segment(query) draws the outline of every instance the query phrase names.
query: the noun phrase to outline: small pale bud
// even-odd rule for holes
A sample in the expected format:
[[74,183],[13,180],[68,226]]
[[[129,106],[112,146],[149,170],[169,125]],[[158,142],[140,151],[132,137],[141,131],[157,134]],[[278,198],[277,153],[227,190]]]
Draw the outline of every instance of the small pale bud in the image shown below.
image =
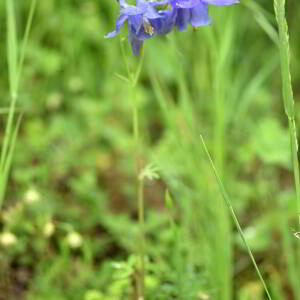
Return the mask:
[[43,233],[45,237],[49,238],[50,237],[54,234],[55,230],[55,225],[52,223],[54,222],[48,221],[45,225],[43,229]]
[[13,245],[16,244],[17,240],[16,236],[13,233],[9,232],[5,232],[0,235],[0,244],[5,247],[8,247]]
[[79,248],[82,244],[82,238],[80,234],[74,231],[75,232],[70,232],[67,236],[67,242],[70,247],[74,249]]
[[35,203],[41,200],[39,199],[41,198],[39,193],[36,189],[32,188],[30,189],[26,192],[24,197],[24,201],[29,204]]
[[209,300],[210,298],[210,297],[207,293],[201,292],[198,294],[199,298],[199,299],[204,300]]

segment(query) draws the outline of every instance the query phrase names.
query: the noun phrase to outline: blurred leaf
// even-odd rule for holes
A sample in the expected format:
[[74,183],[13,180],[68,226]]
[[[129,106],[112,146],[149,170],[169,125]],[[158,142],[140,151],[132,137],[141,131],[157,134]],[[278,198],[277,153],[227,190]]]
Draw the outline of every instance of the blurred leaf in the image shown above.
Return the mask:
[[283,128],[277,120],[268,118],[270,119],[263,119],[258,125],[252,139],[254,146],[255,151],[258,156],[264,163],[269,164],[276,164],[286,168],[291,168],[291,159],[289,138],[289,134],[287,129]]
[[238,299],[241,300],[263,300],[264,298],[263,290],[261,286],[260,282],[256,281],[254,282],[250,282],[241,288],[238,294]]

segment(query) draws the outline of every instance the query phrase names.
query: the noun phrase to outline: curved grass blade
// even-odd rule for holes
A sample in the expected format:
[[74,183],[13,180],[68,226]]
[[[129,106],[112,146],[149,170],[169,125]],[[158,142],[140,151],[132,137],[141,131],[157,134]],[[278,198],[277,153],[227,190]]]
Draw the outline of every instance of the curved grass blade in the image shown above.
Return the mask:
[[268,289],[259,269],[249,245],[246,239],[235,212],[231,204],[231,201],[224,187],[220,177],[215,167],[211,157],[205,143],[203,138],[201,134],[200,136],[204,149],[209,161],[219,187],[219,189],[226,205],[229,210],[233,220],[237,228],[241,238],[245,246],[256,271],[261,282],[267,295],[269,300],[272,300]]

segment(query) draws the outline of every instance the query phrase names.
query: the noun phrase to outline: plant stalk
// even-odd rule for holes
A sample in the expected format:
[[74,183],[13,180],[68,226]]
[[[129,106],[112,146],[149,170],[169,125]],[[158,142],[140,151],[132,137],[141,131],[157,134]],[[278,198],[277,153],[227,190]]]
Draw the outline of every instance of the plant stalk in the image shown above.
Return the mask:
[[138,218],[140,234],[139,241],[139,256],[138,285],[138,300],[145,300],[145,248],[144,217],[144,179],[141,175],[142,170],[141,153],[141,146],[139,126],[139,119],[138,106],[136,97],[135,88],[138,82],[140,74],[142,69],[144,57],[144,52],[142,49],[140,59],[137,70],[134,74],[131,74],[127,61],[126,65],[131,85],[131,90],[133,122],[133,133],[135,146],[136,168],[137,190],[137,200]]
[[295,186],[296,190],[297,208],[297,212],[299,227],[300,231],[300,189],[299,166],[297,154],[298,150],[297,136],[295,120],[294,102],[292,86],[291,82],[290,63],[290,55],[289,44],[288,27],[285,15],[285,0],[274,0],[274,7],[276,18],[278,24],[279,36],[279,43],[280,61],[281,69],[282,89],[284,106],[285,112],[287,116],[289,125],[290,139],[292,161],[294,176]]
[[16,110],[16,105],[18,98],[18,92],[20,79],[24,63],[25,53],[34,14],[36,8],[37,0],[32,0],[30,6],[29,14],[27,20],[25,32],[21,49],[18,56],[18,48],[15,11],[15,4],[14,0],[6,0],[7,31],[7,53],[9,77],[10,99],[11,99],[6,125],[3,144],[1,147],[0,164],[0,210],[3,203],[7,186],[8,176],[12,160],[12,157],[15,146],[18,130],[21,119],[20,117],[14,126],[14,118]]

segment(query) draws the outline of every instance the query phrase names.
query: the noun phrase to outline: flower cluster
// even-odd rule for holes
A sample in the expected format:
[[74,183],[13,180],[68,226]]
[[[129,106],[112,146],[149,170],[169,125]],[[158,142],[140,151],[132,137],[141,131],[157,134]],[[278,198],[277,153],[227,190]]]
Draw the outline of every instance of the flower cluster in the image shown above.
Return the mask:
[[[107,38],[115,37],[119,33],[126,21],[128,22],[129,40],[132,46],[132,50],[134,55],[138,56],[145,40],[153,37],[157,35],[164,35],[170,32],[175,25],[180,31],[185,31],[188,25],[190,24],[195,27],[208,25],[211,24],[211,18],[208,14],[208,5],[213,5],[222,6],[235,4],[239,3],[239,0],[154,0],[150,1],[144,0],[136,0],[136,6],[127,4],[127,0],[119,0],[120,6],[120,15],[116,23],[116,30],[104,36]],[[158,9],[158,7],[166,7],[166,9]]]

